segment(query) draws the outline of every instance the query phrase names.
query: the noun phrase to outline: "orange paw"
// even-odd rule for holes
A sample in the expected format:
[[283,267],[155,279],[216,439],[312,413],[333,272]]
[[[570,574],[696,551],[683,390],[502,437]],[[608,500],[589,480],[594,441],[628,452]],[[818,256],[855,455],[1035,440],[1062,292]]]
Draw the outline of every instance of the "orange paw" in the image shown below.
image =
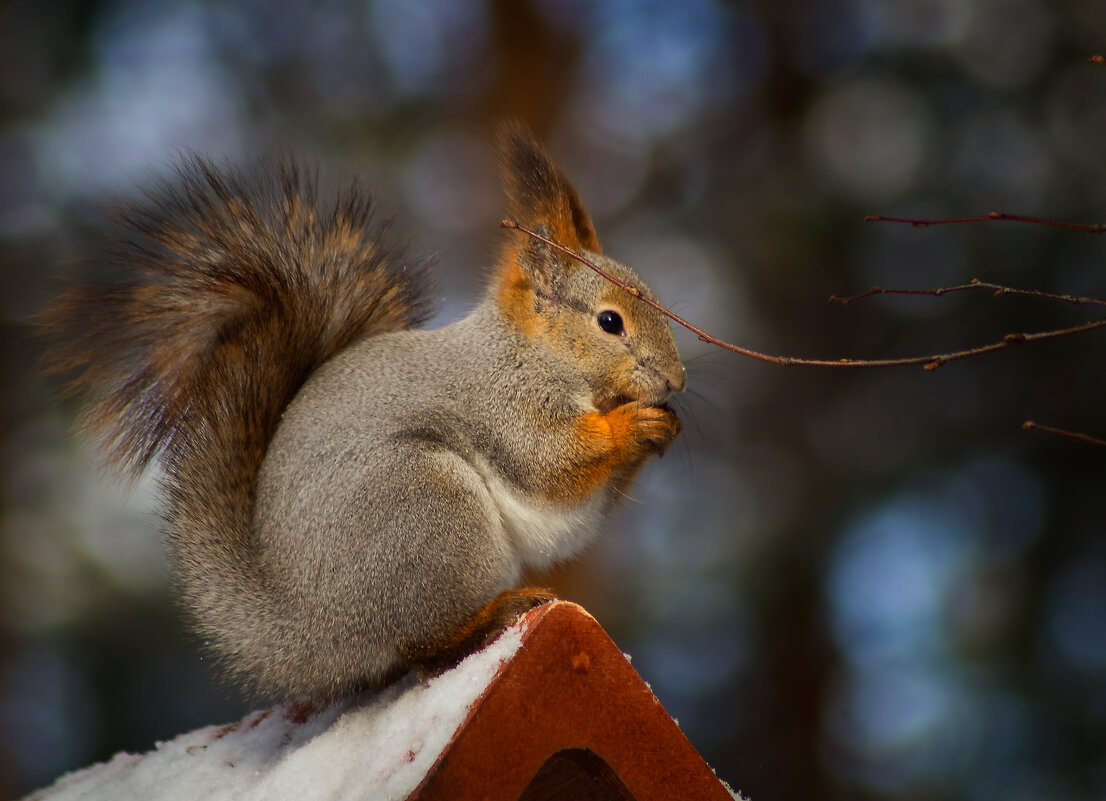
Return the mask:
[[607,412],[589,411],[580,417],[578,423],[576,460],[568,468],[555,474],[548,496],[556,500],[576,501],[586,497],[613,478],[617,478],[619,487],[623,487],[640,465],[651,456],[661,454],[680,431],[680,420],[668,406],[652,406],[635,400],[615,406]]
[[499,594],[453,631],[445,633],[433,640],[401,647],[400,654],[411,666],[421,681],[432,678],[455,666],[468,655],[481,649],[488,644],[521,615],[533,608],[556,600],[556,596],[551,590],[528,587],[507,589]]
[[634,436],[639,445],[640,450],[649,453],[663,454],[669,444],[681,432],[681,423],[674,411],[668,406],[651,406],[634,401],[617,408],[615,413],[625,409],[627,414],[632,417]]

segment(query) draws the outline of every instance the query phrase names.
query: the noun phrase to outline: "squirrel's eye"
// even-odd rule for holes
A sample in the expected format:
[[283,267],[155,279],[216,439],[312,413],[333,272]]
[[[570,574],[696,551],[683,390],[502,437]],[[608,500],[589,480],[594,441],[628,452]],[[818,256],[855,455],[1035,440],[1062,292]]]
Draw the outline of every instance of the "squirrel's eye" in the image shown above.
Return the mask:
[[624,327],[622,318],[617,312],[609,310],[605,310],[598,313],[597,320],[599,326],[604,332],[615,335],[620,334],[624,331]]

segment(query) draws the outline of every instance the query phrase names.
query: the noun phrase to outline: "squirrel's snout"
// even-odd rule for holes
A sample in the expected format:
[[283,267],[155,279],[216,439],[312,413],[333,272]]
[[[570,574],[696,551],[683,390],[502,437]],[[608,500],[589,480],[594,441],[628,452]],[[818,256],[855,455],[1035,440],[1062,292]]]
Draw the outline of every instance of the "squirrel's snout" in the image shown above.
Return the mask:
[[676,369],[666,375],[666,389],[671,394],[677,394],[685,391],[687,383],[687,371],[682,364],[678,364]]

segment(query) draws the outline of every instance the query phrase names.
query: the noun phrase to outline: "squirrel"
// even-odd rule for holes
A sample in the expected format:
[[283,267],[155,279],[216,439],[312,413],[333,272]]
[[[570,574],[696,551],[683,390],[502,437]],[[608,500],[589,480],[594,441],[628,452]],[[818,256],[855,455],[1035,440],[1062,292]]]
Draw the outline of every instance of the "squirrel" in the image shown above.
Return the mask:
[[[74,282],[43,314],[48,370],[71,374],[66,390],[88,395],[78,426],[101,443],[109,464],[132,476],[159,462],[167,541],[178,593],[199,636],[233,680],[262,696],[317,703],[384,686],[413,668],[422,676],[437,674],[484,645],[524,611],[553,599],[551,591],[516,586],[526,568],[541,569],[581,551],[647,459],[663,452],[681,428],[667,400],[687,384],[667,318],[546,243],[514,233],[504,244],[484,297],[466,317],[438,329],[421,329],[428,315],[428,267],[387,242],[388,225],[375,221],[372,198],[355,184],[330,205],[320,202],[316,181],[288,158],[265,162],[261,175],[225,168],[193,154],[144,196],[119,208],[111,277]],[[650,299],[656,296],[631,269],[602,255],[592,220],[566,176],[522,123],[502,124],[496,141],[509,212],[516,221],[585,256]]]

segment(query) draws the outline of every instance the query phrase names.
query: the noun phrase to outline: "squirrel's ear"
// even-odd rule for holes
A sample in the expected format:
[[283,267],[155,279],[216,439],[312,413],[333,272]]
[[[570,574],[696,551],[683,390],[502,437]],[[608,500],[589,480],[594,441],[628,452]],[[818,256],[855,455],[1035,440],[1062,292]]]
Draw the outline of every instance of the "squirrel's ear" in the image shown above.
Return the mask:
[[515,120],[500,125],[497,138],[502,177],[508,200],[508,211],[513,220],[524,226],[535,228],[545,223],[554,241],[578,252],[584,250],[599,253],[601,249],[593,224],[576,191],[565,175],[541,146],[527,127]]

